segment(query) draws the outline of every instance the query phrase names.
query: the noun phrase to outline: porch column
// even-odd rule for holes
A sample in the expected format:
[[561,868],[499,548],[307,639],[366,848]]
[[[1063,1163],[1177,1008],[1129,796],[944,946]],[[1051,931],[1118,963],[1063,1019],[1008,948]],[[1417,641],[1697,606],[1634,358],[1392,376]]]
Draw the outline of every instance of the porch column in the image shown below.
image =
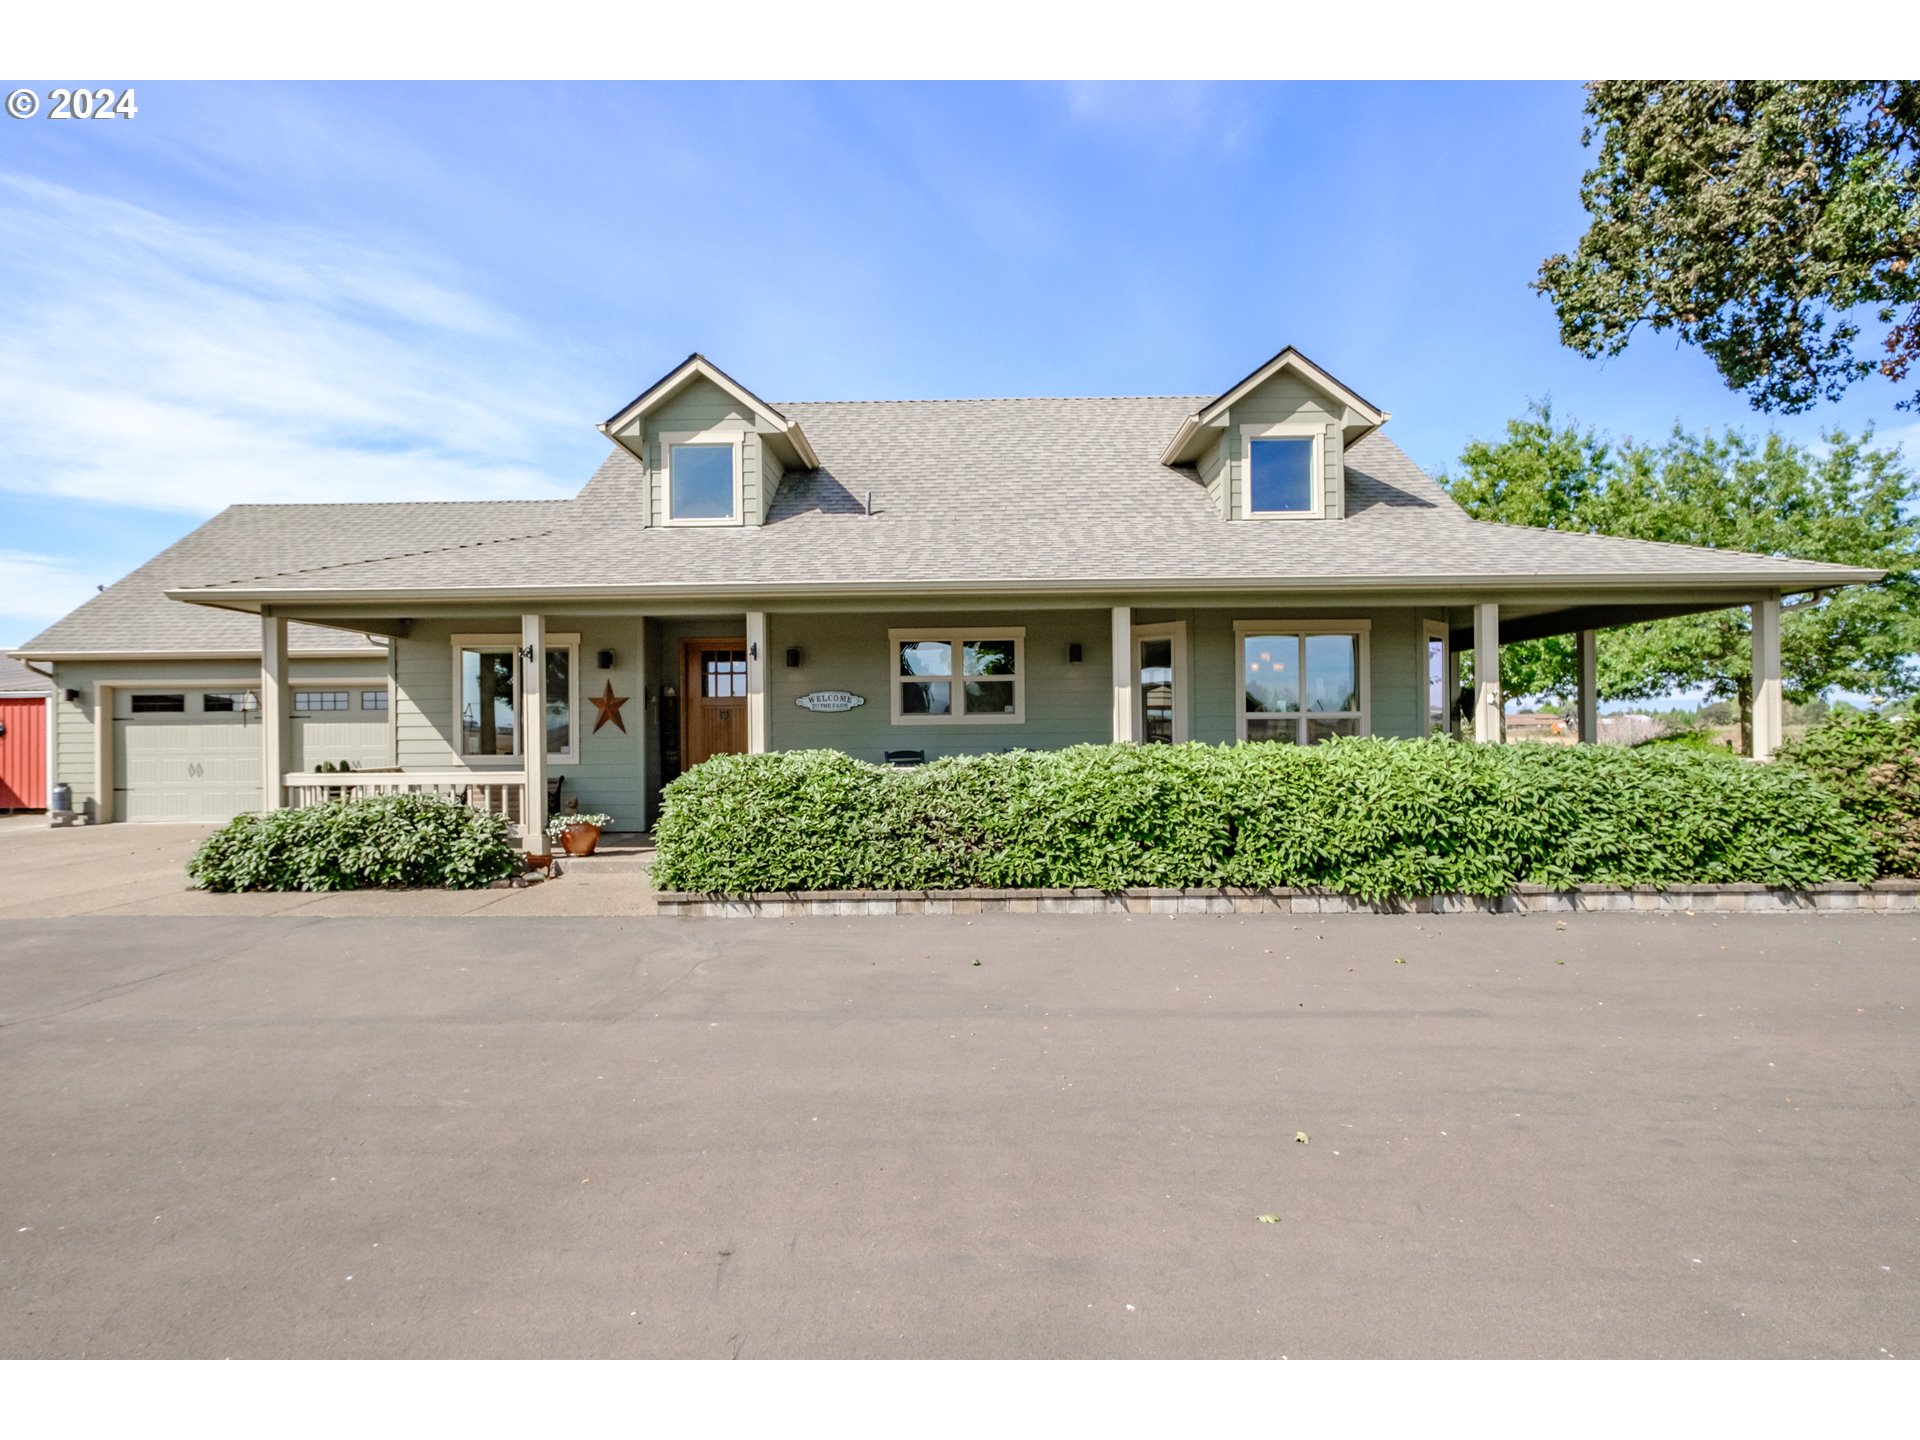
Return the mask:
[[290,677],[287,652],[288,622],[263,607],[260,685],[260,705],[262,756],[261,792],[263,812],[285,808],[285,774],[291,767]]
[[521,661],[522,670],[520,714],[517,719],[525,789],[522,806],[523,849],[531,855],[547,855],[551,850],[546,834],[548,785],[546,731],[546,654],[544,618],[541,614],[523,613]]
[[1479,603],[1474,606],[1474,681],[1473,738],[1478,743],[1497,743],[1501,738],[1501,723],[1503,704],[1500,682],[1499,608],[1497,603]]
[[747,754],[765,754],[769,749],[767,677],[768,655],[768,629],[766,612],[747,612],[745,618],[747,646],[747,671],[746,678]]
[[1112,734],[1114,743],[1134,743],[1138,738],[1136,731],[1135,678],[1133,662],[1132,615],[1130,606],[1117,606],[1112,609],[1112,658],[1113,692]]
[[1590,629],[1578,631],[1577,643],[1578,691],[1577,695],[1578,739],[1581,744],[1595,744],[1598,740],[1597,653],[1597,632]]
[[1755,760],[1770,760],[1783,739],[1783,706],[1780,640],[1781,603],[1778,594],[1756,599],[1751,605],[1752,677],[1752,753]]

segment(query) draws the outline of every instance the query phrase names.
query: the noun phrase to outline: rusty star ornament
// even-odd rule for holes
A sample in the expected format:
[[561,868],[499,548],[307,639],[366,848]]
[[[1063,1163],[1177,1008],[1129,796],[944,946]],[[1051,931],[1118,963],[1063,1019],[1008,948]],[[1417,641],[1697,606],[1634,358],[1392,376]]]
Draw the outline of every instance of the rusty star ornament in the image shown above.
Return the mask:
[[592,731],[596,733],[611,720],[623,733],[627,730],[620,710],[630,697],[619,697],[614,694],[612,684],[608,680],[602,696],[597,697],[589,696],[590,703],[599,711]]

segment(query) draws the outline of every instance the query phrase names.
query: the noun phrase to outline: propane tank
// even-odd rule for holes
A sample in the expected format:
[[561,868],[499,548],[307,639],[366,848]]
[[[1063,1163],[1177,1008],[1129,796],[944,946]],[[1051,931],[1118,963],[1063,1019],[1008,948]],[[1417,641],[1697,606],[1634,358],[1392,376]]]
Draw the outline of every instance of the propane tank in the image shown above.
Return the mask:
[[61,780],[52,787],[50,799],[50,811],[55,812],[70,812],[72,808],[72,798],[71,785]]

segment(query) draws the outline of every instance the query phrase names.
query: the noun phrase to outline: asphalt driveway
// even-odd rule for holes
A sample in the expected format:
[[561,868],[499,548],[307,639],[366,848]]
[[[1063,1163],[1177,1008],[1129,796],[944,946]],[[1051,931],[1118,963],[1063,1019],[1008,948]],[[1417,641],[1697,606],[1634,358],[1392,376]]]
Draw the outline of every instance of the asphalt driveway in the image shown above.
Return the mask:
[[1897,916],[1626,916],[1545,917],[933,917],[703,923],[636,918],[0,920],[0,1356],[1913,1356],[1920,1336],[1920,922]]

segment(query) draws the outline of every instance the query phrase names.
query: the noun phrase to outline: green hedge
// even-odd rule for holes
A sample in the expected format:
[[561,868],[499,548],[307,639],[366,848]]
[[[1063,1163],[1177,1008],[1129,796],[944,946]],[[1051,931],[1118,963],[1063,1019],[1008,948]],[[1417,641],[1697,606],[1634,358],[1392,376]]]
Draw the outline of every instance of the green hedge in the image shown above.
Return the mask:
[[1803,739],[1785,744],[1778,753],[1777,762],[1810,774],[1838,797],[1841,806],[1863,826],[1874,850],[1877,867],[1882,875],[1920,878],[1920,737],[1912,720],[1894,723],[1877,715],[1838,718],[1810,729]]
[[328,803],[313,807],[239,816],[203,842],[188,864],[188,874],[201,888],[218,891],[327,891],[387,887],[478,888],[519,873],[520,863],[504,819],[430,796],[402,794]]
[[1075,747],[1060,751],[949,758],[906,771],[875,767],[831,750],[713,758],[666,787],[651,878],[658,889],[731,894],[779,890],[1183,886],[1326,887],[1367,897],[1440,893],[1500,894],[1517,882],[1651,884],[1749,881],[1788,886],[1873,877],[1873,853],[1863,830],[1822,787],[1800,771],[1713,755],[1607,747],[1481,746],[1448,741],[1351,739],[1305,748],[1281,744]]

